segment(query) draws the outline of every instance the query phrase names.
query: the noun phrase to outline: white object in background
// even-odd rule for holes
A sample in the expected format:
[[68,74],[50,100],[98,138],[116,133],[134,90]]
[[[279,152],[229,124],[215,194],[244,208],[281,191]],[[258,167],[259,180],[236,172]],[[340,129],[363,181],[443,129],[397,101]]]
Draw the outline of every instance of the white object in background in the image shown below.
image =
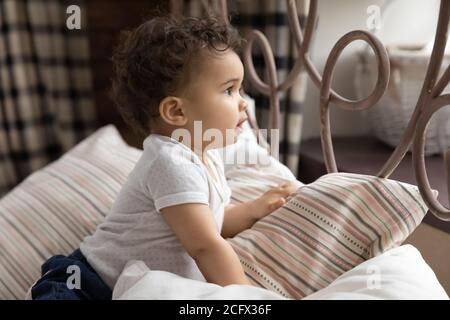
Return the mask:
[[[414,110],[422,88],[430,56],[429,47],[415,50],[407,50],[403,48],[389,47],[388,51],[391,64],[391,75],[387,91],[381,99],[372,107],[364,111],[369,123],[371,131],[375,137],[392,147],[396,147],[400,142]],[[442,154],[450,147],[450,107],[445,107],[437,112],[430,121],[426,131],[425,150],[425,155]],[[355,71],[354,83],[358,100],[367,97],[372,90],[378,76],[377,65],[373,52],[359,52],[360,59]],[[442,73],[450,62],[450,54],[445,54],[440,72]],[[442,93],[450,93],[450,86],[447,86]]]
[[[364,112],[370,126],[371,133],[381,141],[392,147],[396,147],[400,142],[416,105],[423,83],[434,43],[435,28],[440,4],[437,0],[423,2],[418,0],[390,0],[381,2],[381,28],[374,28],[374,33],[387,47],[391,65],[391,72],[387,91],[377,104]],[[425,155],[442,154],[450,147],[450,107],[445,107],[432,118],[426,131]],[[358,100],[367,97],[372,91],[377,80],[378,74],[377,64],[374,54],[367,43],[363,52],[359,52],[359,61],[356,65],[354,84]],[[441,69],[441,74],[450,62],[450,43],[448,40],[444,59]],[[404,21],[404,28],[400,31],[398,18],[399,14],[410,18]],[[443,93],[450,93],[450,89],[448,85]],[[421,24],[414,22],[420,18]]]

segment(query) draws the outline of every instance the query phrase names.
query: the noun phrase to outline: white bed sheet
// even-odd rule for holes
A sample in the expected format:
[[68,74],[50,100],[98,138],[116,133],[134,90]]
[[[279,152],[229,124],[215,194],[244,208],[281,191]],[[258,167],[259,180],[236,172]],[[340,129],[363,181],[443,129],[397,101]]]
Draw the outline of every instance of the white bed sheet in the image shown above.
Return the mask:
[[[418,250],[413,245],[404,245],[388,251],[359,265],[341,276],[327,287],[303,299],[306,300],[321,300],[344,299],[360,300],[379,299],[434,299],[445,300],[450,299],[438,281],[433,271],[424,260]],[[265,300],[286,299],[276,293],[256,287],[243,285],[232,285],[223,287],[213,284],[183,278],[169,272],[149,270],[147,266],[141,261],[130,261],[119,278],[113,292],[113,299],[126,300],[140,300],[144,299],[155,300],[197,300],[208,299],[212,300],[223,299]]]

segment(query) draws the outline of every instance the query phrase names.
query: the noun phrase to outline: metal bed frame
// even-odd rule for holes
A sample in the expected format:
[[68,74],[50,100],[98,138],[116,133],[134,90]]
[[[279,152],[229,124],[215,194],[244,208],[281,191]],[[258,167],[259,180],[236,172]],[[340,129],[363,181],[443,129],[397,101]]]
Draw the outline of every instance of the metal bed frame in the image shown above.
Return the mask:
[[[256,90],[270,98],[270,110],[269,129],[278,129],[279,109],[279,93],[289,89],[301,71],[305,70],[315,85],[320,91],[320,131],[322,148],[326,166],[328,173],[338,172],[334,153],[330,127],[329,104],[332,103],[345,110],[357,111],[367,109],[375,105],[384,94],[387,88],[390,72],[390,66],[388,54],[385,48],[378,38],[369,32],[361,30],[356,30],[349,32],[340,38],[333,47],[327,59],[322,77],[319,73],[309,57],[309,49],[317,18],[318,0],[310,0],[309,11],[303,31],[298,20],[296,0],[286,0],[288,8],[289,26],[293,36],[298,54],[295,64],[281,84],[277,77],[275,61],[269,42],[263,33],[257,30],[252,30],[246,37],[247,41],[244,46],[244,63],[248,79]],[[450,209],[445,207],[434,197],[426,171],[424,149],[426,128],[432,116],[440,109],[450,104],[450,94],[441,94],[450,81],[450,65],[439,79],[438,75],[442,64],[447,38],[450,15],[450,0],[441,0],[437,27],[435,35],[434,44],[423,85],[413,113],[400,142],[384,165],[376,175],[387,179],[397,167],[402,160],[412,143],[413,166],[420,193],[431,212],[438,218],[445,221],[450,221]],[[378,66],[378,75],[375,87],[369,96],[360,100],[351,100],[341,96],[330,87],[336,62],[344,49],[355,40],[364,40],[374,51]],[[260,46],[268,70],[269,80],[267,84],[260,78],[255,70],[251,53],[255,42]],[[214,12],[225,22],[229,24],[227,0],[201,0],[202,5],[208,14]],[[450,201],[450,149],[444,154],[445,170],[448,196]],[[170,0],[170,11],[174,14],[183,14],[183,2],[176,0]],[[250,121],[251,128],[258,129],[256,121]]]

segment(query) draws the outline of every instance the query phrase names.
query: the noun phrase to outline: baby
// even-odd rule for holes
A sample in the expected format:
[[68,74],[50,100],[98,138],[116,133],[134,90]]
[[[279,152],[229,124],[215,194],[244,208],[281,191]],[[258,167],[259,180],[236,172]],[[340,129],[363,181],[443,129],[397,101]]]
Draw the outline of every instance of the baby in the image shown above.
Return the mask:
[[[255,200],[237,205],[230,205],[230,192],[224,176],[224,168],[218,149],[235,143],[243,122],[247,120],[246,103],[240,92],[245,71],[238,55],[241,41],[236,30],[214,18],[177,18],[169,16],[155,18],[124,34],[113,56],[114,73],[112,94],[122,115],[128,124],[144,133],[143,153],[128,177],[105,220],[92,235],[84,239],[78,250],[68,256],[56,256],[48,260],[42,267],[43,276],[33,287],[31,292],[34,299],[110,299],[112,290],[126,263],[131,260],[143,260],[151,270],[164,270],[188,278],[215,283],[223,286],[231,284],[250,284],[235,252],[225,239],[251,227],[256,221],[283,205],[287,197],[297,189],[296,182],[286,183],[270,190]],[[69,286],[67,268],[71,265],[78,265],[81,271],[81,283],[79,287]],[[214,129],[222,135],[223,139],[206,139],[203,131]],[[199,135],[194,132],[200,122],[202,131]],[[179,139],[179,132],[189,133]]]

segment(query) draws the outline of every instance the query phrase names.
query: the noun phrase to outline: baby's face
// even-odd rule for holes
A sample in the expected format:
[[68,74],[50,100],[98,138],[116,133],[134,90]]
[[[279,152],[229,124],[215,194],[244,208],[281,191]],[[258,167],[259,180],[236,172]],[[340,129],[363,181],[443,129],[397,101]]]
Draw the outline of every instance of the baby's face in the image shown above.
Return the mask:
[[[244,75],[244,67],[238,55],[233,50],[228,50],[218,55],[205,54],[201,61],[199,69],[194,69],[194,73],[191,78],[193,83],[189,84],[189,89],[184,98],[184,101],[187,105],[186,110],[188,121],[187,128],[191,133],[194,138],[194,121],[201,121],[203,144],[204,149],[219,148],[235,143],[238,135],[241,131],[240,125],[247,117],[245,111],[246,103],[242,96],[240,91]],[[203,135],[208,129],[214,129],[214,136],[221,133],[222,139],[215,140]],[[199,131],[197,122],[197,132]]]

